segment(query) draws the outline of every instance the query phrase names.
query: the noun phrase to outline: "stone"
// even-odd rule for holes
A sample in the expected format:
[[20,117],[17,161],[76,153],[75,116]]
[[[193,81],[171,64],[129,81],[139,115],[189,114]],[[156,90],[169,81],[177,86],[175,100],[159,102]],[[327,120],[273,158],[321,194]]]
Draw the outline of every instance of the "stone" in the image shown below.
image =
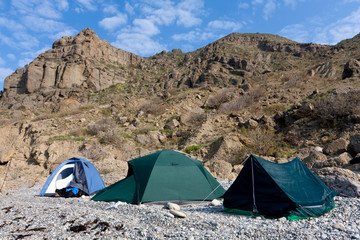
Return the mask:
[[176,217],[174,215],[168,212],[163,215],[167,217],[173,218]]
[[221,137],[210,145],[208,152],[205,158],[207,162],[208,161],[224,161],[226,158],[226,162],[230,162],[232,164],[238,164],[239,159],[238,159],[242,149],[243,145],[238,136],[230,134],[223,137]]
[[327,160],[327,156],[326,155],[321,153],[317,151],[311,151],[308,157],[306,157],[303,161],[305,165],[309,168],[312,168],[315,164],[317,162],[322,162]]
[[234,165],[233,168],[233,172],[236,172],[234,173],[239,174],[241,171],[243,167],[243,165]]
[[178,127],[179,125],[180,127],[180,123],[175,119],[170,120],[169,123],[168,121],[164,127],[166,129],[174,129]]
[[245,123],[245,127],[248,128],[254,129],[258,127],[259,123],[255,120],[254,119],[250,119]]
[[176,210],[170,210],[170,213],[174,215],[175,217],[180,218],[186,218],[186,214],[180,211]]
[[318,152],[323,153],[323,148],[318,146],[313,149],[313,150]]
[[181,211],[180,210],[180,206],[179,205],[174,203],[168,202],[166,205],[167,208],[171,210]]
[[312,169],[315,174],[331,189],[336,192],[341,196],[350,197],[360,197],[360,177],[350,170],[334,167],[326,167],[321,169]]
[[221,201],[217,199],[213,199],[211,202],[211,205],[214,206],[221,206],[222,205]]
[[344,230],[345,228],[344,224],[340,222],[337,223],[333,226],[335,229]]
[[351,136],[350,137],[350,142],[348,147],[348,151],[354,156],[358,153],[360,153],[360,134],[356,134]]
[[205,163],[205,167],[206,165],[210,170],[212,173],[216,173],[216,176],[223,179],[227,179],[228,177],[228,175],[230,175],[232,171],[232,166],[230,163],[223,160],[213,160]]
[[347,145],[348,145],[347,141],[343,138],[340,138],[332,142],[325,146],[324,150],[323,148],[323,153],[327,155],[337,155],[343,153],[347,151]]
[[313,167],[317,168],[330,167],[341,167],[349,164],[352,159],[352,157],[349,153],[345,152],[339,155],[340,156],[331,157],[323,161],[316,161],[313,166]]
[[360,62],[358,60],[354,59],[350,59],[345,65],[343,71],[342,78],[344,79],[352,77],[359,77],[360,75]]

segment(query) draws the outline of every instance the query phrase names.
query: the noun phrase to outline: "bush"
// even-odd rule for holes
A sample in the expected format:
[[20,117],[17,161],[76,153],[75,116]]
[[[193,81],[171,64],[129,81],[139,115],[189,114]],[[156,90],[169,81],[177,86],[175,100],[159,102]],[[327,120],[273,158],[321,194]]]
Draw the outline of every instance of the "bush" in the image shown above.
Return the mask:
[[87,128],[87,132],[89,135],[96,136],[101,135],[102,131],[104,133],[108,131],[116,128],[116,126],[115,121],[110,118],[105,118],[92,125],[88,126]]
[[333,125],[340,120],[344,120],[345,118],[354,114],[360,114],[360,108],[359,106],[360,102],[360,92],[354,92],[350,92],[337,95],[333,94],[329,95],[324,98],[317,99],[314,104],[314,113],[316,117],[322,120],[322,122],[328,126]]
[[184,149],[184,152],[189,154],[197,152],[199,149],[203,147],[203,145],[199,144],[201,145],[193,145],[189,146]]
[[157,116],[161,114],[165,111],[166,107],[165,103],[159,98],[155,98],[145,103],[140,106],[140,110],[147,114],[151,114]]

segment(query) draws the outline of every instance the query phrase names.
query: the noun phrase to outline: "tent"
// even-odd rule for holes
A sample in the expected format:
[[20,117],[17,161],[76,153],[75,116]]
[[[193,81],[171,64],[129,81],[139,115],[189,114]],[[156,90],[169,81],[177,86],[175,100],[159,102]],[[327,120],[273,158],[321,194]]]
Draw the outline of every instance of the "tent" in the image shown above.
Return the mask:
[[335,207],[333,198],[337,193],[332,191],[303,164],[298,157],[288,163],[279,164],[268,161],[251,154],[248,158],[242,170],[239,174],[237,178],[224,195],[224,211],[227,212],[252,215],[263,215],[269,217],[286,217],[290,220],[294,220],[311,217],[317,217],[329,211]]
[[55,191],[69,187],[77,188],[89,195],[93,194],[93,193],[106,187],[99,173],[95,167],[88,160],[81,158],[72,158],[65,161],[58,166],[51,174],[48,178],[43,187],[40,193],[40,196],[55,196]]
[[126,178],[98,192],[92,199],[95,201],[106,201],[111,202],[120,201],[137,204],[146,202],[169,201],[181,201],[212,200],[220,197],[225,193],[224,189],[202,165],[202,163],[179,152],[171,150],[163,150],[149,155],[144,156],[128,161],[128,173]]

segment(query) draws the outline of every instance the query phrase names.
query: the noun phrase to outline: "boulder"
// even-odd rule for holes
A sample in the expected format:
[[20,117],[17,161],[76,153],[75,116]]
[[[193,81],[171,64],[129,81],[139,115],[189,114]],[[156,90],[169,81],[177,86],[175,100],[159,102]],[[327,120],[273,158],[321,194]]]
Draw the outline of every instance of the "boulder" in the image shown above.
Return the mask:
[[213,206],[221,206],[222,205],[221,201],[217,199],[213,199],[210,204]]
[[343,153],[338,156],[332,157],[327,159],[323,161],[316,161],[313,166],[314,168],[333,167],[341,167],[349,164],[352,159],[352,157],[349,153],[345,152],[346,153]]
[[316,162],[322,162],[327,160],[327,156],[324,154],[317,151],[312,150],[309,155],[309,156],[304,159],[303,160],[304,164],[309,168],[311,168],[316,164],[314,163],[320,164]]
[[170,120],[169,123],[168,121],[164,127],[166,129],[174,129],[180,126],[180,123],[175,119]]
[[205,163],[204,165],[209,168],[210,171],[217,177],[224,179],[229,179],[230,176],[232,172],[232,166],[230,163],[223,160],[213,160]]
[[360,75],[360,63],[359,61],[354,59],[351,59],[345,64],[342,76],[343,80],[344,79],[352,77],[359,77]]
[[317,176],[331,189],[336,192],[341,196],[350,197],[360,197],[360,177],[353,172],[349,170],[341,168],[333,167],[327,167],[320,169],[312,169]]
[[348,151],[349,151],[351,155],[356,156],[356,154],[360,153],[360,134],[356,134],[351,136],[350,137],[350,142],[348,146]]
[[238,159],[241,152],[241,149],[243,146],[238,136],[234,135],[228,135],[224,137],[221,137],[216,141],[210,145],[208,153],[205,158],[208,161],[224,161],[224,159],[232,164],[236,164],[237,163],[239,159]]
[[343,153],[347,151],[347,145],[348,145],[347,141],[343,138],[340,138],[332,142],[325,146],[324,150],[323,148],[323,153],[327,155],[337,155]]

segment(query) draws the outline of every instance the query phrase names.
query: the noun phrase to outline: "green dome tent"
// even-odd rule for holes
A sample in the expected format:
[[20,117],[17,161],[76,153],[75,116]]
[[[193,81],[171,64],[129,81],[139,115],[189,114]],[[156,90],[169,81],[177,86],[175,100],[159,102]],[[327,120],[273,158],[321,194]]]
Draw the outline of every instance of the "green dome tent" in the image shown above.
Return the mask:
[[303,164],[298,157],[290,162],[279,164],[268,161],[254,155],[250,155],[237,178],[224,195],[224,211],[226,212],[250,215],[262,215],[270,217],[286,217],[290,220],[294,220],[311,217],[317,217],[329,211],[335,207],[333,198],[337,193],[332,191]]
[[202,163],[179,152],[171,150],[163,150],[158,152],[128,161],[129,170],[126,178],[105,188],[97,193],[92,199],[95,201],[106,201],[111,202],[120,201],[139,204],[144,202],[165,201],[181,201],[212,200],[220,197],[225,193],[224,189],[202,165]]

